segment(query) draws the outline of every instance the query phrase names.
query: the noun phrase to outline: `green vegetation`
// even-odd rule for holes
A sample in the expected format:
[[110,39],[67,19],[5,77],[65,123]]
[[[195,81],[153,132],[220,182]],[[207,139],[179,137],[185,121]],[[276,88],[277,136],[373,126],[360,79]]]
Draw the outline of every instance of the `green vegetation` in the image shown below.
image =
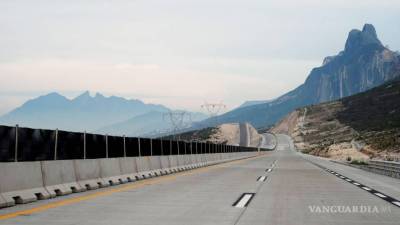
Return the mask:
[[353,160],[349,163],[355,165],[367,165],[369,164],[365,161],[361,160]]
[[179,138],[181,140],[191,141],[195,140],[196,141],[204,141],[208,140],[211,136],[217,133],[218,129],[214,127],[208,127],[210,128],[206,128],[199,130],[191,131],[179,134],[163,137],[163,139],[177,139]]

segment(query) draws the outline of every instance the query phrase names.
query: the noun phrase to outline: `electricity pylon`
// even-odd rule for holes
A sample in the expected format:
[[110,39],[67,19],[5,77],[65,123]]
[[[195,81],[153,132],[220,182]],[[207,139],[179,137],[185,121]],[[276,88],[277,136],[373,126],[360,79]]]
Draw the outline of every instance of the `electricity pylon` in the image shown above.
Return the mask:
[[[163,114],[163,118],[165,121],[169,121],[171,124],[172,130],[174,137],[175,140],[176,138],[176,134],[183,129],[186,128],[191,125],[192,121],[191,115],[189,112],[183,111],[170,111]],[[178,139],[180,139],[180,135],[178,135]]]
[[209,115],[210,120],[212,120],[212,118],[215,118],[215,122],[217,123],[217,117],[222,110],[226,109],[226,105],[221,102],[219,103],[209,103],[205,102],[202,106],[201,104],[201,108],[206,110],[208,115]]

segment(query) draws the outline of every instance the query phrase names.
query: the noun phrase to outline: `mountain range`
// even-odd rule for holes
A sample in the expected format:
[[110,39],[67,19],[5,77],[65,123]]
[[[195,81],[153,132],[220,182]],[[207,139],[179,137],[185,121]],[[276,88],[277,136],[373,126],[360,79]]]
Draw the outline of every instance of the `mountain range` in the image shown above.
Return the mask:
[[[57,129],[72,131],[86,131],[116,135],[140,136],[158,130],[166,130],[172,127],[166,120],[163,120],[163,114],[171,110],[163,105],[147,104],[139,100],[128,99],[114,96],[106,97],[98,93],[92,97],[88,91],[72,99],[69,99],[57,93],[52,93],[38,97],[28,101],[21,106],[0,117],[0,124],[13,126],[16,124],[26,127],[49,129]],[[206,115],[199,113],[195,113],[193,117],[193,121],[205,119]]]
[[368,90],[394,78],[400,76],[399,72],[400,58],[399,54],[385,47],[378,38],[374,26],[370,24],[365,24],[362,30],[355,29],[350,31],[343,51],[334,56],[327,57],[323,60],[323,64],[319,67],[312,69],[306,80],[302,85],[270,102],[250,105],[238,108],[214,118],[207,119],[201,122],[196,124],[196,128],[214,126],[218,124],[234,122],[250,122],[254,127],[261,128],[271,126],[281,119],[287,114],[298,107],[330,101],[359,93]]

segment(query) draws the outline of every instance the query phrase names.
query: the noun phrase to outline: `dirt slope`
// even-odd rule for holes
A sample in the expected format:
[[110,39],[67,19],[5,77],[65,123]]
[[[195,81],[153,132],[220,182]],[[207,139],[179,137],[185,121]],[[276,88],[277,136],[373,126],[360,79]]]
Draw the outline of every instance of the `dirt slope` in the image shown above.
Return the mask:
[[278,133],[286,133],[292,136],[298,149],[311,154],[338,159],[346,159],[350,157],[354,159],[379,158],[384,159],[400,159],[400,81],[393,81],[366,92],[336,101],[301,108],[294,111],[277,124],[271,131]]

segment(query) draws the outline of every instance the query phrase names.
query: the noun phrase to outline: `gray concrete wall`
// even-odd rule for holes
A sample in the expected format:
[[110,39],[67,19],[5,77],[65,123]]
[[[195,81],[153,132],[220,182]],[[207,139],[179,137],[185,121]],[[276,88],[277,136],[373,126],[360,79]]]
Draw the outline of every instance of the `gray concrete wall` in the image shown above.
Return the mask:
[[53,198],[57,195],[64,195],[69,194],[73,192],[79,192],[84,190],[76,181],[77,181],[75,174],[74,162],[71,160],[58,160],[56,161],[42,161],[41,165],[43,180],[43,184],[45,188],[51,195]]
[[69,160],[0,163],[0,207],[4,207],[11,206],[17,203],[25,203],[80,191],[84,191],[121,183],[132,181],[157,175],[163,175],[171,172],[179,172],[171,168],[180,168],[180,171],[218,163],[222,158],[229,159],[247,157],[255,153],[233,153],[225,154],[221,153],[219,154],[183,155],[140,157],[114,158],[101,159]]
[[35,201],[41,199],[45,199],[50,198],[50,194],[48,192],[43,186],[43,180],[40,160],[36,162],[22,162],[0,163],[0,192],[4,201],[2,204],[6,206],[11,206],[16,203],[26,203]]

